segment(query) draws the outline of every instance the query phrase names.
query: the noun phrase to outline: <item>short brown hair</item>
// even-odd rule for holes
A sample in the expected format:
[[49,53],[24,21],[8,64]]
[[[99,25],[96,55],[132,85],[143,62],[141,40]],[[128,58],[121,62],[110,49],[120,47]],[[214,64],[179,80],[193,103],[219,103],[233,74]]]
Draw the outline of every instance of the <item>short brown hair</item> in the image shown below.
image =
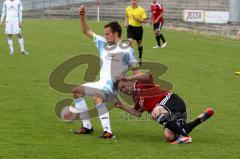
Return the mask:
[[122,34],[122,29],[120,25],[117,21],[112,21],[114,22],[111,22],[105,25],[104,28],[106,28],[110,27],[113,33],[117,32],[118,33],[118,37],[120,38]]

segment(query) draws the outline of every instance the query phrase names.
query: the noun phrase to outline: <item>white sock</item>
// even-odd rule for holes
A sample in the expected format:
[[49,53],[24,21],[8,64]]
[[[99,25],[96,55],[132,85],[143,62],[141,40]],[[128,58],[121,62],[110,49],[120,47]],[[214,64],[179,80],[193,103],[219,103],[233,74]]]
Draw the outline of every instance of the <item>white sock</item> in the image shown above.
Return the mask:
[[11,52],[14,52],[13,43],[13,42],[12,38],[8,38],[8,44]]
[[98,109],[99,118],[101,122],[102,128],[103,126],[103,131],[108,131],[106,132],[112,133],[110,123],[110,118],[109,113],[105,104],[106,103],[104,103],[96,105],[97,111]]
[[22,53],[23,52],[25,51],[24,46],[24,42],[23,38],[18,38],[19,45]]
[[75,106],[79,112],[83,112],[85,113],[80,113],[80,117],[83,123],[83,127],[90,129],[92,128],[92,125],[90,121],[89,115],[87,111],[88,111],[88,108],[86,103],[84,99],[85,98],[79,98],[74,100],[75,104]]

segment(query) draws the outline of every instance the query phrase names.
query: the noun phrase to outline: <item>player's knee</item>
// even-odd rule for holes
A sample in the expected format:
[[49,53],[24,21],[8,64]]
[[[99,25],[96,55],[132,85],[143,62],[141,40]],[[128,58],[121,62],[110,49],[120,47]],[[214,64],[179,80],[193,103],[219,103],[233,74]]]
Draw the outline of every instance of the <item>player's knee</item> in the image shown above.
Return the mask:
[[140,40],[138,41],[137,42],[138,47],[142,47],[142,41]]
[[173,132],[169,131],[168,131],[164,133],[164,137],[166,141],[171,142],[175,140],[175,134]]
[[93,98],[95,105],[102,104],[104,102],[102,98],[98,97],[93,97]]
[[152,118],[155,120],[159,122],[161,119],[161,121],[168,117],[168,113],[166,109],[165,108],[161,106],[158,106],[154,108],[151,114]]
[[164,125],[171,120],[172,120],[170,117],[169,113],[160,113],[155,120],[162,125]]
[[20,40],[22,37],[22,36],[23,35],[19,34],[17,35]]
[[157,117],[161,114],[159,112],[153,111],[151,114],[153,120],[157,120]]
[[164,131],[164,138],[169,142],[176,140],[175,139],[175,135],[172,131],[167,128],[165,128]]

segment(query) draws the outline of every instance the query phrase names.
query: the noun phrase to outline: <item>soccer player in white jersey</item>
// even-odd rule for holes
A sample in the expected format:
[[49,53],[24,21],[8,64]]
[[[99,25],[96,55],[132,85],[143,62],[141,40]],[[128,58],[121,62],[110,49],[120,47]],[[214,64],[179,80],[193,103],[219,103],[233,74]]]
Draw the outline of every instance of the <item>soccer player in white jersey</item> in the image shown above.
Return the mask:
[[5,30],[5,34],[8,35],[8,43],[10,50],[10,55],[14,54],[14,49],[13,44],[12,35],[17,35],[18,37],[18,41],[20,46],[21,52],[23,55],[27,55],[28,53],[25,51],[24,46],[24,41],[21,33],[22,23],[22,13],[23,9],[22,4],[20,0],[5,0],[3,4],[2,13],[1,17],[0,26],[2,26],[5,16],[6,18],[6,23]]
[[101,59],[100,80],[96,82],[83,84],[77,87],[73,90],[73,95],[75,99],[75,107],[70,107],[70,111],[74,113],[80,113],[80,117],[83,123],[83,127],[78,130],[74,133],[81,134],[89,134],[93,132],[93,128],[91,123],[87,112],[88,108],[85,101],[83,97],[87,95],[93,97],[103,129],[103,133],[102,138],[112,138],[114,137],[111,130],[110,123],[109,113],[106,107],[106,104],[111,98],[114,99],[114,84],[116,79],[126,74],[126,73],[130,67],[134,74],[140,74],[140,71],[136,68],[139,66],[133,48],[127,45],[123,45],[120,38],[121,38],[122,29],[118,22],[111,22],[104,27],[104,37],[98,35],[93,32],[89,27],[86,20],[85,15],[85,7],[81,6],[79,11],[81,24],[84,34],[88,37],[93,40],[99,52],[99,58]]

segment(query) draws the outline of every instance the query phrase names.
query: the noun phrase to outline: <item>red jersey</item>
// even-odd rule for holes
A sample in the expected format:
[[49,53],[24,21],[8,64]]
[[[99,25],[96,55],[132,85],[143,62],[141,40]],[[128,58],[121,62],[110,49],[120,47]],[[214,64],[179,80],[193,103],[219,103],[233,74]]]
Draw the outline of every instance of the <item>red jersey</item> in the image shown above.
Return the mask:
[[[154,22],[160,15],[160,14],[164,13],[164,10],[161,4],[157,3],[155,4],[153,4],[150,6],[152,15]],[[159,20],[158,22],[163,23],[163,15]]]
[[135,103],[135,109],[141,112],[147,111],[148,112],[152,112],[153,108],[165,98],[169,93],[168,91],[164,91],[159,88],[159,86],[154,84],[152,76],[150,74],[150,79],[146,81],[137,81],[134,88],[135,89],[134,92],[133,99]]

